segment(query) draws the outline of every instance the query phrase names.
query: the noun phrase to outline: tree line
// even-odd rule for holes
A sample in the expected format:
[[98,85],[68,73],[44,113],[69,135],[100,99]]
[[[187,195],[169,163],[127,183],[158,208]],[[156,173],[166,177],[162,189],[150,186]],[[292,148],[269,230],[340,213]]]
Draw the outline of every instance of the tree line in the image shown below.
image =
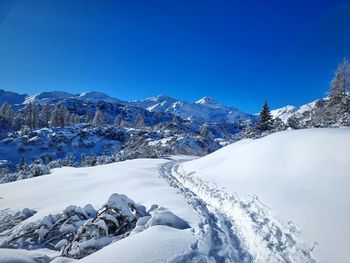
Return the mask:
[[[329,101],[336,103],[340,103],[345,100],[349,97],[350,87],[350,64],[349,60],[345,59],[338,66],[335,72],[333,80],[331,82],[331,86],[329,92]],[[259,115],[259,121],[256,127],[258,129],[261,131],[268,131],[274,129],[275,125],[274,124],[275,121],[268,106],[268,102],[265,100],[261,111]]]
[[121,115],[116,115],[113,122],[113,117],[98,108],[94,113],[88,113],[82,116],[80,116],[75,113],[70,111],[62,104],[56,107],[48,103],[41,105],[34,102],[26,103],[23,109],[17,110],[13,110],[11,106],[5,101],[0,108],[0,129],[7,130],[19,130],[23,127],[27,127],[31,129],[48,127],[52,128],[59,127],[65,127],[76,124],[85,123],[89,123],[96,126],[102,126],[108,124],[112,124],[116,126],[124,126],[143,127],[145,123],[144,117],[140,114],[137,115],[132,123],[125,121]]

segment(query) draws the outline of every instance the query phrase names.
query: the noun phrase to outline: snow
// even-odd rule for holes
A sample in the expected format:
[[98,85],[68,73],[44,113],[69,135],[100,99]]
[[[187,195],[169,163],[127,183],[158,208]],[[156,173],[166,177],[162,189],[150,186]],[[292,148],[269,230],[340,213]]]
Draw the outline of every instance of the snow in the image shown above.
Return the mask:
[[[299,116],[315,107],[317,100],[314,101],[298,107],[290,105],[287,105],[283,107],[273,110],[271,110],[271,113],[274,118],[279,118],[285,123],[287,123],[288,119],[292,116]],[[330,98],[326,97],[325,100],[329,99]]]
[[213,99],[209,97],[205,97],[193,103],[178,100],[165,96],[158,96],[139,101],[132,101],[128,103],[135,106],[144,108],[150,111],[171,113],[183,119],[188,120],[196,120],[210,122],[224,122],[224,121],[233,123],[239,120],[245,120],[256,119],[256,117],[242,112],[237,109],[232,107],[228,107],[224,106],[217,102]]
[[104,93],[95,91],[91,91],[87,92],[84,92],[76,96],[74,97],[76,97],[83,100],[94,101],[101,101],[115,103],[121,103],[123,102],[119,100],[111,97],[108,95]]
[[[151,212],[152,217],[149,220],[145,225],[146,228],[157,225],[164,225],[179,229],[186,229],[191,227],[187,224],[187,222],[175,215],[170,211],[166,209],[162,208],[159,208]],[[142,225],[141,221],[140,223],[139,221],[139,225]]]
[[1,249],[0,252],[0,262],[5,263],[45,263],[50,261],[50,258],[41,252],[36,251],[32,251],[16,249]]
[[69,98],[74,96],[76,95],[67,92],[61,91],[52,91],[50,92],[43,92],[30,96],[26,97],[24,103],[37,102],[35,101],[45,102],[52,99],[64,99]]
[[79,94],[74,94],[62,91],[52,91],[50,92],[42,92],[34,95],[28,96],[25,98],[25,102],[23,103],[35,102],[44,103],[51,100],[58,99],[63,99],[76,98],[85,101],[94,101],[96,102],[101,101],[115,103],[122,103],[122,101],[115,99],[104,93],[95,91],[84,92]]
[[248,194],[257,195],[261,201],[267,205],[285,222],[291,220],[301,227],[302,236],[312,248],[314,242],[318,243],[314,250],[317,258],[324,262],[348,262],[350,242],[350,197],[349,193],[350,185],[350,128],[342,128],[340,129],[328,129],[290,130],[273,134],[258,140],[244,140],[230,145],[202,158],[185,163],[181,167],[185,173],[197,178],[214,183],[219,187],[224,187],[224,191],[231,193]]
[[282,123],[287,123],[287,120],[298,110],[297,107],[290,105],[288,105],[281,108],[273,110],[271,110],[271,115],[275,118],[279,118],[284,122]]
[[[185,224],[189,225],[192,229],[178,230],[163,226],[159,226],[154,223],[141,231],[110,245],[113,247],[106,251],[113,251],[115,258],[124,255],[124,262],[132,262],[127,260],[127,256],[140,259],[147,256],[147,262],[157,262],[161,259],[174,257],[181,253],[192,245],[194,238],[191,231],[198,228],[199,218],[184,198],[178,195],[176,190],[171,187],[159,175],[159,166],[169,161],[162,159],[139,159],[86,168],[73,168],[69,167],[54,169],[50,175],[0,185],[0,209],[20,210],[27,208],[37,211],[34,215],[26,219],[23,223],[35,222],[41,219],[43,224],[51,224],[48,215],[60,213],[72,204],[83,207],[90,203],[96,209],[102,207],[113,193],[125,194],[139,204],[144,206],[148,209],[155,205],[163,210],[164,214],[159,217],[161,221],[175,227],[184,228]],[[87,211],[95,212],[88,205]],[[114,202],[116,198],[112,197],[108,202]],[[4,249],[0,249],[1,256]],[[158,247],[159,253],[155,252]],[[138,248],[140,251],[137,255]]]
[[140,262],[147,263],[166,262],[170,262],[178,256],[190,250],[190,244],[194,243],[195,241],[194,237],[190,231],[186,230],[181,230],[164,226],[154,226],[147,230],[114,243],[81,260],[82,263],[107,262],[115,263],[117,258],[119,263]]
[[[66,167],[54,169],[48,175],[0,185],[0,221],[15,220],[18,227],[40,222],[36,232],[42,240],[47,232],[46,226],[54,225],[62,211],[68,214],[75,211],[90,216],[84,224],[90,224],[100,208],[106,205],[115,207],[133,220],[133,227],[119,240],[104,236],[96,240],[88,239],[82,243],[83,248],[98,244],[102,249],[82,259],[83,262],[114,262],[116,258],[121,262],[164,262],[168,261],[221,262],[225,259],[230,262],[315,262],[313,254],[323,262],[346,262],[350,255],[347,249],[350,244],[350,197],[348,192],[350,185],[350,128],[331,129],[290,130],[273,134],[256,140],[243,140],[225,147],[207,156],[197,159],[181,156],[164,159],[139,159],[91,167],[78,168]],[[18,250],[18,261],[33,262],[33,252],[53,258],[59,255],[57,251],[38,251],[33,245],[34,251]],[[82,223],[72,215],[72,224],[65,224],[59,227],[60,232],[76,232]],[[6,257],[16,257],[14,250],[0,249],[0,263]],[[135,217],[133,207],[145,206],[146,212]],[[191,149],[195,146],[180,137],[181,144]],[[101,229],[107,229],[105,222],[96,220]],[[69,259],[56,258],[54,262],[69,262]],[[56,248],[64,246],[66,242],[63,238]],[[3,228],[5,234],[11,228]]]

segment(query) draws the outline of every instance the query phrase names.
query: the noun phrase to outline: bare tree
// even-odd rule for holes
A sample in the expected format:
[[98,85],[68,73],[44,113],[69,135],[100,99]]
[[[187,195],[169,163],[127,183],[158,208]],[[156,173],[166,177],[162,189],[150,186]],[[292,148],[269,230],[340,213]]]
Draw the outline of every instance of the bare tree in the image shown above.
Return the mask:
[[4,102],[1,107],[0,110],[0,127],[3,129],[7,129],[12,127],[12,117],[13,115],[12,110],[10,106],[7,102]]
[[38,127],[39,123],[39,120],[38,107],[35,103],[31,102],[30,102],[26,104],[24,108],[24,114],[25,122],[31,130],[32,129]]
[[50,120],[51,116],[50,109],[50,104],[46,103],[43,106],[39,115],[40,117],[40,126],[43,127],[48,127],[49,125]]
[[350,65],[348,60],[344,59],[343,61],[338,67],[335,73],[335,75],[332,81],[331,86],[330,94],[331,98],[340,98],[345,97],[350,87]]
[[104,119],[103,112],[99,109],[97,109],[94,116],[92,123],[92,124],[96,126],[100,126],[104,124]]

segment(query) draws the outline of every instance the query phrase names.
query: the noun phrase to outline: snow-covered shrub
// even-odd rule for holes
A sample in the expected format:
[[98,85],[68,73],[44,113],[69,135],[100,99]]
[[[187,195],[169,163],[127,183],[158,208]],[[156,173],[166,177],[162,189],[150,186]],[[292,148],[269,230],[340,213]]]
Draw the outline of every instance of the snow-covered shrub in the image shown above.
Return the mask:
[[28,172],[25,173],[29,175],[28,176],[27,178],[40,176],[42,175],[49,174],[50,172],[48,167],[40,161],[36,161],[36,162],[29,166],[28,168]]
[[133,201],[124,195],[113,194],[102,208],[98,212],[96,218],[87,220],[70,243],[66,244],[62,250],[62,255],[75,258],[82,258],[100,249],[114,240],[122,238],[128,235],[135,226],[138,218],[144,215],[144,211],[137,206],[134,201]]
[[151,208],[147,213],[144,206],[137,205],[134,201],[124,195],[114,193],[111,195],[107,202],[97,211],[89,204],[82,208],[74,205],[69,206],[59,214],[50,214],[37,221],[28,222],[24,221],[36,212],[27,208],[14,213],[6,210],[0,210],[0,232],[3,237],[0,242],[0,248],[22,248],[31,250],[45,247],[55,250],[59,250],[62,256],[71,258],[80,259],[96,251],[113,242],[138,233],[157,224],[180,229],[190,228],[187,222],[175,215],[171,211],[153,204]]
[[71,241],[81,225],[87,220],[96,216],[96,211],[94,211],[91,205],[88,205],[83,208],[75,206],[69,206],[60,214],[49,215],[44,217],[39,222],[31,222],[23,225],[19,225],[13,229],[10,236],[4,240],[0,247],[21,248],[31,248],[41,246],[48,246],[56,249],[57,244],[63,240]]
[[8,209],[2,210],[0,210],[0,233],[4,232],[3,231],[11,229],[17,225],[21,222],[32,216],[36,213],[36,211],[26,208],[23,209],[19,211],[14,212]]

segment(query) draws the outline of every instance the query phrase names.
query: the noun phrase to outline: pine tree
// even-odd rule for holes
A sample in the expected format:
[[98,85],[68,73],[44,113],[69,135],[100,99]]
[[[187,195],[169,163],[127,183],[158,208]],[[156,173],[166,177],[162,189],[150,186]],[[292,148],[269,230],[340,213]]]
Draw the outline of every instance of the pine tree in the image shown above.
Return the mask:
[[350,75],[349,77],[350,71],[350,66],[349,61],[348,61],[344,59],[344,60],[338,67],[335,73],[334,79],[332,81],[330,95],[331,98],[341,98],[345,97],[350,86]]
[[104,117],[102,111],[99,109],[97,109],[95,113],[94,117],[92,121],[92,124],[95,126],[102,126],[104,123]]
[[265,100],[262,111],[260,113],[260,120],[258,125],[259,125],[260,130],[265,131],[269,130],[273,127],[271,127],[273,118],[272,117],[267,101]]

